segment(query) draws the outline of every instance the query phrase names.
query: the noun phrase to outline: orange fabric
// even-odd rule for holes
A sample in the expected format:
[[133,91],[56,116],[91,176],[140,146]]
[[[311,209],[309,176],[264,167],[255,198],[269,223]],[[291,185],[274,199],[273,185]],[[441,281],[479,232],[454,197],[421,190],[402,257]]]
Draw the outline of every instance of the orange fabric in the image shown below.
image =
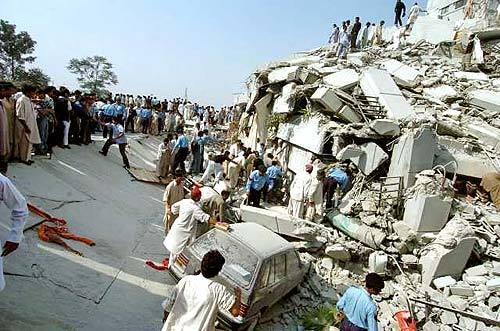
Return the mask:
[[51,215],[37,207],[33,205],[28,203],[29,210],[35,214],[44,218],[44,222],[50,222],[55,224],[57,226],[50,226],[45,224],[41,224],[38,229],[38,235],[41,240],[47,242],[52,242],[60,245],[72,252],[79,255],[83,255],[82,253],[72,248],[63,241],[62,238],[72,240],[79,241],[90,246],[94,246],[95,242],[88,238],[75,235],[70,232],[69,231],[66,225],[67,224],[66,220],[52,217]]

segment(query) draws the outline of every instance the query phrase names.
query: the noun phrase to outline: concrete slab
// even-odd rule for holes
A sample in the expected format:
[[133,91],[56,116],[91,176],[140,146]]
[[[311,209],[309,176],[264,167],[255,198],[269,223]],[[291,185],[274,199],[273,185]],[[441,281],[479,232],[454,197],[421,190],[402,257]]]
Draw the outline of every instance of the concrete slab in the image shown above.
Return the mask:
[[488,75],[485,74],[481,72],[470,72],[462,71],[458,71],[453,73],[453,74],[456,79],[463,80],[471,80],[484,81],[488,81],[489,79]]
[[420,73],[415,69],[394,59],[389,59],[391,60],[384,61],[381,66],[394,77],[396,82],[401,85],[409,87],[413,87],[417,85],[419,77],[421,77]]
[[486,114],[490,115],[494,115],[500,113],[500,92],[493,91],[489,90],[475,90],[468,93],[469,102],[473,105],[483,108]]
[[[353,153],[341,152],[337,157],[343,157],[339,160],[344,160],[348,159],[352,161],[359,169],[364,175],[369,175],[375,170],[383,163],[389,158],[388,154],[376,144],[372,142],[368,142],[358,147],[360,152],[356,151]],[[349,146],[346,148],[350,148]]]
[[429,88],[424,88],[423,90],[423,94],[429,98],[442,101],[446,101],[449,98],[454,98],[458,96],[458,92],[452,87],[448,85],[442,85],[438,86]]
[[366,96],[377,97],[381,105],[384,106],[387,112],[387,117],[391,119],[405,119],[414,117],[415,113],[411,106],[404,97],[392,78],[387,71],[371,68],[363,72],[360,81],[360,86]]
[[442,276],[444,277],[440,277],[433,280],[433,283],[436,288],[441,289],[456,284],[456,280],[450,276]]
[[500,153],[500,129],[494,127],[482,121],[474,121],[466,125],[468,130],[470,134],[491,147],[495,152]]
[[274,70],[269,73],[268,78],[269,83],[277,83],[285,81],[289,81],[294,80],[299,78],[298,76],[299,70],[299,66],[288,66],[290,67],[285,67],[279,68]]
[[474,245],[476,241],[476,238],[463,238],[454,249],[443,249],[437,254],[431,254],[423,255],[420,259],[420,263],[422,266],[422,284],[429,285],[435,278],[448,275],[455,276],[461,275],[470,256]]
[[372,129],[377,133],[383,136],[398,136],[400,133],[400,128],[398,123],[394,121],[386,119],[377,119],[372,121],[371,121],[369,125],[371,129]]
[[[446,165],[446,172],[455,172],[458,174],[470,177],[481,178],[485,174],[491,172],[495,172],[496,170],[492,162],[484,153],[478,154],[479,153],[472,154],[466,150],[463,143],[456,144],[456,140],[441,136],[439,136],[438,139],[439,144],[436,150],[436,156],[434,160],[434,166],[439,165]],[[456,162],[456,167],[454,162]]]
[[339,117],[350,123],[358,123],[363,122],[363,118],[356,112],[350,107],[346,105],[344,105],[340,110],[338,114]]
[[444,226],[447,223],[451,207],[451,200],[449,201],[444,200],[437,195],[419,195],[415,197],[408,199],[405,204],[405,213],[404,211],[403,221],[411,227],[415,232],[436,232],[441,230]]
[[[294,111],[295,101],[293,98],[297,85],[297,84],[293,82],[284,86],[282,90],[282,94],[275,100],[272,111],[274,113],[288,113]],[[256,103],[256,108],[260,101]]]
[[352,53],[348,53],[347,56],[347,62],[356,66],[362,67],[363,65],[364,67],[365,62],[364,60],[367,55],[365,52],[356,52]]
[[352,69],[344,69],[342,70],[323,77],[323,82],[327,85],[333,88],[344,89],[348,89],[355,86],[359,81],[360,77],[356,70]]
[[395,145],[392,153],[391,162],[388,173],[388,177],[403,177],[404,188],[407,188],[413,185],[415,181],[415,175],[423,170],[433,169],[434,156],[436,149],[436,140],[431,128],[423,128],[413,132],[409,132],[402,136]]
[[247,222],[256,223],[261,225],[279,234],[291,235],[295,235],[296,227],[287,214],[280,213],[276,211],[244,205],[240,206],[241,217],[242,221]]
[[455,35],[454,22],[442,19],[439,19],[428,15],[418,17],[418,18],[413,26],[410,36],[408,39],[408,42],[415,43],[423,39],[430,43],[435,44],[445,41],[452,41]]
[[344,104],[336,94],[333,89],[323,86],[317,89],[311,97],[311,100],[315,101],[321,104],[328,111],[335,113],[339,112]]

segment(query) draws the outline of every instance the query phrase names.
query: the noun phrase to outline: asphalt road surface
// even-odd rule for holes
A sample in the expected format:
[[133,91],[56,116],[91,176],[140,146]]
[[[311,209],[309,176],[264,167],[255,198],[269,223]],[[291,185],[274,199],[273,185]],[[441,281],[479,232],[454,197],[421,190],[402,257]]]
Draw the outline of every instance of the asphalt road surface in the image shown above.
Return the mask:
[[[57,217],[67,219],[70,232],[90,238],[96,242],[96,246],[90,247],[75,241],[65,240],[74,248],[82,252],[84,257],[68,252],[58,245],[40,241],[35,230],[26,231],[24,240],[17,251],[5,259],[4,272],[19,274],[6,276],[7,287],[0,295],[0,330],[160,330],[162,311],[160,305],[169,284],[174,284],[168,273],[155,271],[144,266],[145,259],[162,260],[166,253],[162,245],[163,236],[162,221],[163,207],[161,201],[163,191],[161,187],[135,181],[123,168],[115,145],[107,158],[96,153],[103,143],[99,141],[89,146],[75,146],[70,150],[56,149],[52,159],[36,157],[33,166],[14,164],[10,166],[8,175],[29,201]],[[157,142],[149,141],[150,151],[145,150],[139,158],[131,157],[132,165],[142,162],[150,163],[154,158],[154,148]],[[5,238],[9,221],[9,211],[3,205],[0,209],[0,240]],[[27,226],[42,220],[31,213]]]

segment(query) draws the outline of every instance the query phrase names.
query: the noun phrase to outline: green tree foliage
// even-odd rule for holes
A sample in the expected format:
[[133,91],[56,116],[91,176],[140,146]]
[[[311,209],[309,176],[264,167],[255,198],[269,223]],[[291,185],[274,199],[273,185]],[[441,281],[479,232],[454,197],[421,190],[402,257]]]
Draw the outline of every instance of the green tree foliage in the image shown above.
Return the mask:
[[99,95],[105,95],[107,91],[106,87],[110,85],[115,85],[119,82],[116,75],[112,70],[113,66],[104,56],[95,56],[79,59],[75,58],[71,59],[67,68],[73,74],[77,75],[77,79],[81,88],[89,92]]
[[50,77],[43,72],[40,68],[33,68],[26,70],[18,69],[15,76],[15,83],[18,85],[28,84],[36,87],[41,88],[48,86],[50,82]]
[[37,58],[31,55],[34,52],[36,43],[26,31],[16,33],[16,25],[10,23],[4,20],[0,20],[0,73],[1,75],[14,81],[16,80],[16,74],[23,71],[25,63],[32,63]]

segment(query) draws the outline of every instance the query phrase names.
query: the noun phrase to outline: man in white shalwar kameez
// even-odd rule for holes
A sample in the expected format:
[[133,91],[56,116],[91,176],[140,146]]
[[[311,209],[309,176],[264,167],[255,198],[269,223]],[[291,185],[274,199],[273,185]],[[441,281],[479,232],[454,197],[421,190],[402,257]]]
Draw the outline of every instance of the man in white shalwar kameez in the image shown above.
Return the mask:
[[311,183],[309,190],[307,194],[307,203],[306,220],[310,221],[321,222],[323,215],[323,181],[325,177],[325,170],[321,169],[317,171],[317,175],[313,177]]
[[23,230],[28,214],[28,210],[26,200],[8,178],[0,174],[0,198],[11,211],[11,227],[4,244],[0,258],[0,291],[4,290],[5,284],[3,269],[3,258],[7,256],[18,248],[20,242],[23,236]]
[[32,97],[35,91],[34,87],[28,86],[23,87],[23,94],[16,100],[16,106],[17,130],[18,134],[16,139],[17,143],[15,154],[23,162],[30,164],[32,163],[31,159],[32,145],[41,143],[36,118],[37,118],[37,114],[31,102],[30,97]]
[[234,289],[234,295],[223,285],[213,280],[220,272],[225,262],[224,258],[218,250],[213,250],[206,253],[201,262],[201,273],[198,275],[189,275],[182,278],[167,298],[162,304],[164,311],[163,326],[162,331],[214,331],[218,312],[223,311],[229,311],[233,316],[238,317],[241,303],[241,291],[238,287]]
[[191,192],[191,199],[184,199],[172,205],[171,209],[172,215],[178,215],[167,235],[163,243],[167,250],[170,252],[169,265],[173,265],[177,257],[187,245],[193,242],[196,237],[197,229],[197,222],[209,223],[210,216],[203,211],[199,203],[201,196],[201,190],[196,186],[194,186]]
[[312,178],[311,173],[314,167],[310,164],[305,165],[305,172],[296,176],[292,183],[290,187],[290,196],[288,209],[288,213],[292,216],[298,218],[303,218],[305,209],[304,206],[311,183]]

